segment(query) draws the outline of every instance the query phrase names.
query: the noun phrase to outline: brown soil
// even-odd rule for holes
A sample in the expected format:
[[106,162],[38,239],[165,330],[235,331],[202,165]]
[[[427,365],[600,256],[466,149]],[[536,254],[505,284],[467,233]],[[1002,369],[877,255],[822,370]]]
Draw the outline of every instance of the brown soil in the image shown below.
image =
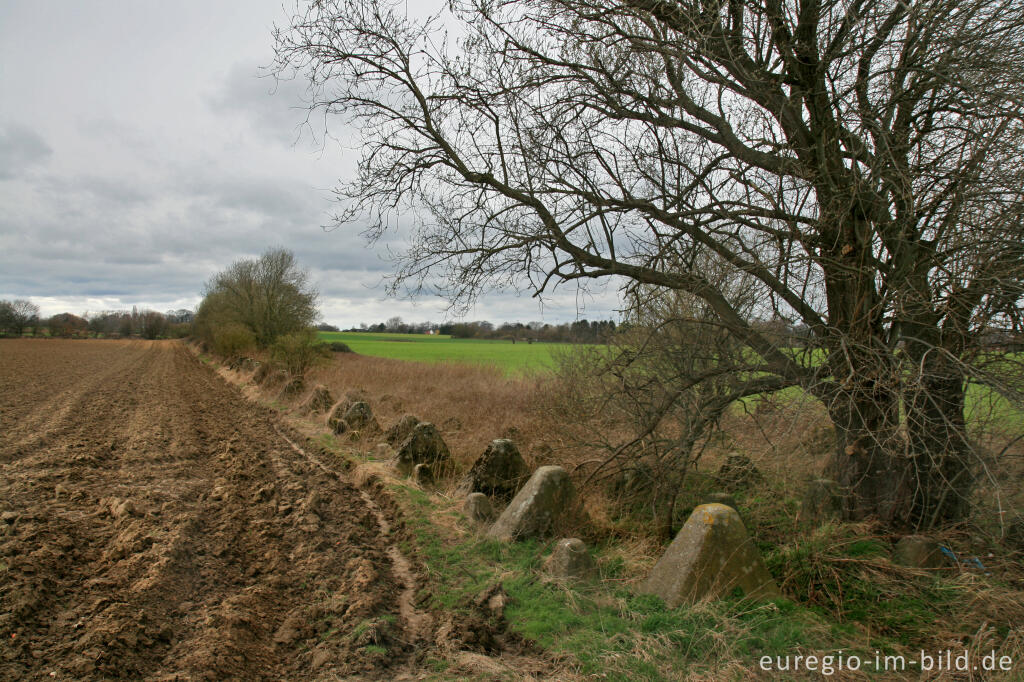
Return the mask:
[[401,525],[392,508],[352,486],[338,461],[315,454],[271,412],[247,400],[176,342],[15,340],[0,342],[0,584],[0,679],[148,679],[152,680],[265,679],[384,679],[415,676],[438,648],[439,624],[412,604],[418,568],[398,550],[390,528]]

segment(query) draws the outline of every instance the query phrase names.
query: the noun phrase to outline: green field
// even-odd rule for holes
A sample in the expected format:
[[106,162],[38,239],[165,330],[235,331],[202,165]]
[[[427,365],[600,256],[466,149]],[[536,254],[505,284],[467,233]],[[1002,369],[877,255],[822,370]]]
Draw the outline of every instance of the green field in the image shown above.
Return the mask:
[[[363,355],[424,362],[448,362],[473,363],[498,366],[508,374],[523,374],[550,371],[555,365],[552,353],[568,347],[564,344],[512,342],[506,340],[457,339],[444,335],[434,335],[345,332],[319,332],[319,337],[326,341],[343,341],[355,352]],[[1024,421],[1024,413],[1005,398],[989,388],[972,382],[968,386],[966,401],[966,415],[970,423],[984,420],[1003,427],[1011,427]],[[799,387],[791,387],[778,393],[776,399],[790,400],[805,397]],[[748,406],[759,401],[758,396],[746,399]]]
[[552,349],[565,348],[565,344],[549,343],[538,343],[528,344],[522,341],[515,343],[505,340],[457,339],[443,335],[397,334],[352,332],[319,332],[319,337],[325,341],[343,341],[355,352],[364,355],[422,362],[449,362],[472,363],[498,366],[511,375],[548,371],[554,367]]

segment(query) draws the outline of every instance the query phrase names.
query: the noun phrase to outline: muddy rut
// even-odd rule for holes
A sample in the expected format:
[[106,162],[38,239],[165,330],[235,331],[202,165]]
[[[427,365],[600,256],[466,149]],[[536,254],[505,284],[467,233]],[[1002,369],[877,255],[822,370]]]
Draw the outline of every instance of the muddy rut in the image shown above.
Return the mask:
[[416,581],[412,564],[396,550],[385,511],[321,458],[306,451],[272,413],[246,400],[176,342],[11,340],[0,343],[0,650],[0,679],[148,679],[153,680],[390,678],[401,668],[409,672],[430,636],[431,618],[415,609],[411,597]]

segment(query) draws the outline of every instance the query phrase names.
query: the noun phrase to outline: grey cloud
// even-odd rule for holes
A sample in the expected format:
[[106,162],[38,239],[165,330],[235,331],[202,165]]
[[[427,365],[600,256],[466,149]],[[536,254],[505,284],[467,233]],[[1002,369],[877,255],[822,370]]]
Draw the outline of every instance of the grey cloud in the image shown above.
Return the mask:
[[0,180],[5,180],[23,175],[24,170],[45,161],[53,154],[53,150],[40,135],[28,127],[16,123],[12,123],[0,129]]
[[117,205],[130,206],[143,204],[152,200],[156,194],[153,190],[137,182],[132,183],[94,175],[81,175],[73,177],[49,176],[41,179],[36,185],[40,190],[63,198],[70,203],[76,203],[68,200],[73,195],[107,205]]
[[151,137],[135,126],[124,121],[108,117],[92,117],[78,120],[76,125],[78,132],[85,136],[102,140],[106,143],[139,151],[154,151],[154,143]]
[[239,63],[235,63],[229,71],[220,89],[209,96],[208,103],[216,113],[243,116],[248,119],[259,132],[269,138],[288,145],[295,144],[309,128],[306,124],[307,114],[305,94],[307,90],[305,82],[300,80],[278,80],[257,66]]
[[155,254],[150,252],[136,252],[134,253],[118,253],[109,255],[105,260],[106,264],[117,265],[152,266],[161,264],[163,260]]
[[310,206],[309,198],[301,196],[301,188],[284,179],[251,177],[233,177],[229,179],[192,177],[185,182],[183,189],[192,197],[206,199],[215,207],[248,212],[265,216],[269,220],[291,221],[301,216],[310,218],[318,212]]
[[[239,258],[254,257],[273,245],[292,249],[321,292],[326,319],[344,325],[383,320],[397,313],[408,320],[443,319],[445,302],[425,295],[416,303],[384,298],[383,281],[394,265],[381,256],[404,249],[413,221],[407,216],[395,219],[400,229],[367,246],[358,224],[325,232],[331,210],[329,186],[352,171],[357,152],[342,119],[317,116],[305,128],[307,83],[260,78],[258,65],[273,58],[268,28],[281,11],[279,1],[178,2],[154,25],[152,10],[125,3],[109,8],[101,3],[56,15],[42,3],[20,3],[22,16],[0,24],[1,42],[16,58],[0,70],[0,116],[0,276],[0,298],[32,298],[50,307],[49,313],[144,305],[163,309],[196,303],[208,278]],[[575,317],[576,297],[558,292],[541,313],[536,300],[505,293],[486,296],[471,316],[495,320]],[[141,36],[129,61],[117,34]],[[76,103],[75,107],[53,108],[53,91]],[[592,305],[584,314],[597,317]],[[323,140],[329,122],[332,136]]]
[[256,256],[268,247],[281,245],[294,250],[301,263],[313,270],[313,277],[324,294],[366,297],[390,266],[366,247],[357,230],[328,232],[321,229],[324,203],[321,193],[286,178],[230,176],[193,168],[178,169],[176,178],[168,178],[160,191],[144,189],[138,191],[146,200],[121,195],[117,183],[99,179],[69,177],[35,185],[33,209],[18,216],[0,216],[0,290],[14,290],[37,296],[166,296],[185,297],[198,295],[209,277],[239,258]]

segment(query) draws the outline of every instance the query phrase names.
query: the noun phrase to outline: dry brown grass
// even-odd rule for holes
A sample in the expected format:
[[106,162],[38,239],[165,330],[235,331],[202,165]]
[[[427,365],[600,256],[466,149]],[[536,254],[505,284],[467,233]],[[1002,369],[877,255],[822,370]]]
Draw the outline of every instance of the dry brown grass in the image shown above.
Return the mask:
[[[308,372],[305,391],[291,399],[272,391],[262,391],[262,397],[294,412],[317,384],[327,385],[336,400],[355,394],[369,403],[381,427],[386,430],[407,413],[436,424],[456,460],[457,473],[467,470],[494,438],[512,438],[531,468],[552,463],[566,467],[578,482],[608,452],[579,445],[601,432],[611,440],[624,436],[628,431],[609,422],[605,415],[580,401],[593,400],[581,382],[560,380],[553,376],[511,377],[487,366],[451,363],[430,364],[349,354],[335,354],[328,362]],[[703,445],[693,478],[713,487],[710,481],[727,454],[738,452],[748,455],[767,477],[761,500],[748,500],[752,519],[779,527],[764,530],[786,533],[796,528],[778,513],[777,500],[799,500],[808,480],[820,476],[833,442],[833,433],[823,406],[811,397],[769,398],[727,413],[716,436]],[[1019,481],[1024,441],[1003,454],[998,467],[993,464],[990,475],[979,480],[980,515],[998,517],[1001,508],[1004,517],[1015,515],[1022,489],[1010,481]],[[643,525],[625,529],[612,518],[614,506],[606,489],[593,484],[585,493],[585,504],[597,534],[646,542]],[[359,452],[369,452],[382,437],[378,434],[350,445]],[[439,491],[451,495],[457,476]],[[236,384],[246,373],[232,370]],[[325,415],[305,417],[312,422],[325,420]],[[259,388],[249,385],[246,394],[260,393]],[[992,524],[992,534],[999,532],[999,524]],[[681,500],[684,506],[697,500]]]
[[458,465],[467,469],[495,438],[512,438],[531,467],[553,463],[545,448],[557,442],[558,425],[538,407],[539,397],[544,391],[544,380],[540,378],[509,378],[499,370],[483,366],[448,363],[429,364],[340,353],[329,363],[313,369],[308,376],[307,385],[325,384],[337,400],[348,394],[356,394],[369,403],[381,427],[386,430],[407,413],[438,426]]

